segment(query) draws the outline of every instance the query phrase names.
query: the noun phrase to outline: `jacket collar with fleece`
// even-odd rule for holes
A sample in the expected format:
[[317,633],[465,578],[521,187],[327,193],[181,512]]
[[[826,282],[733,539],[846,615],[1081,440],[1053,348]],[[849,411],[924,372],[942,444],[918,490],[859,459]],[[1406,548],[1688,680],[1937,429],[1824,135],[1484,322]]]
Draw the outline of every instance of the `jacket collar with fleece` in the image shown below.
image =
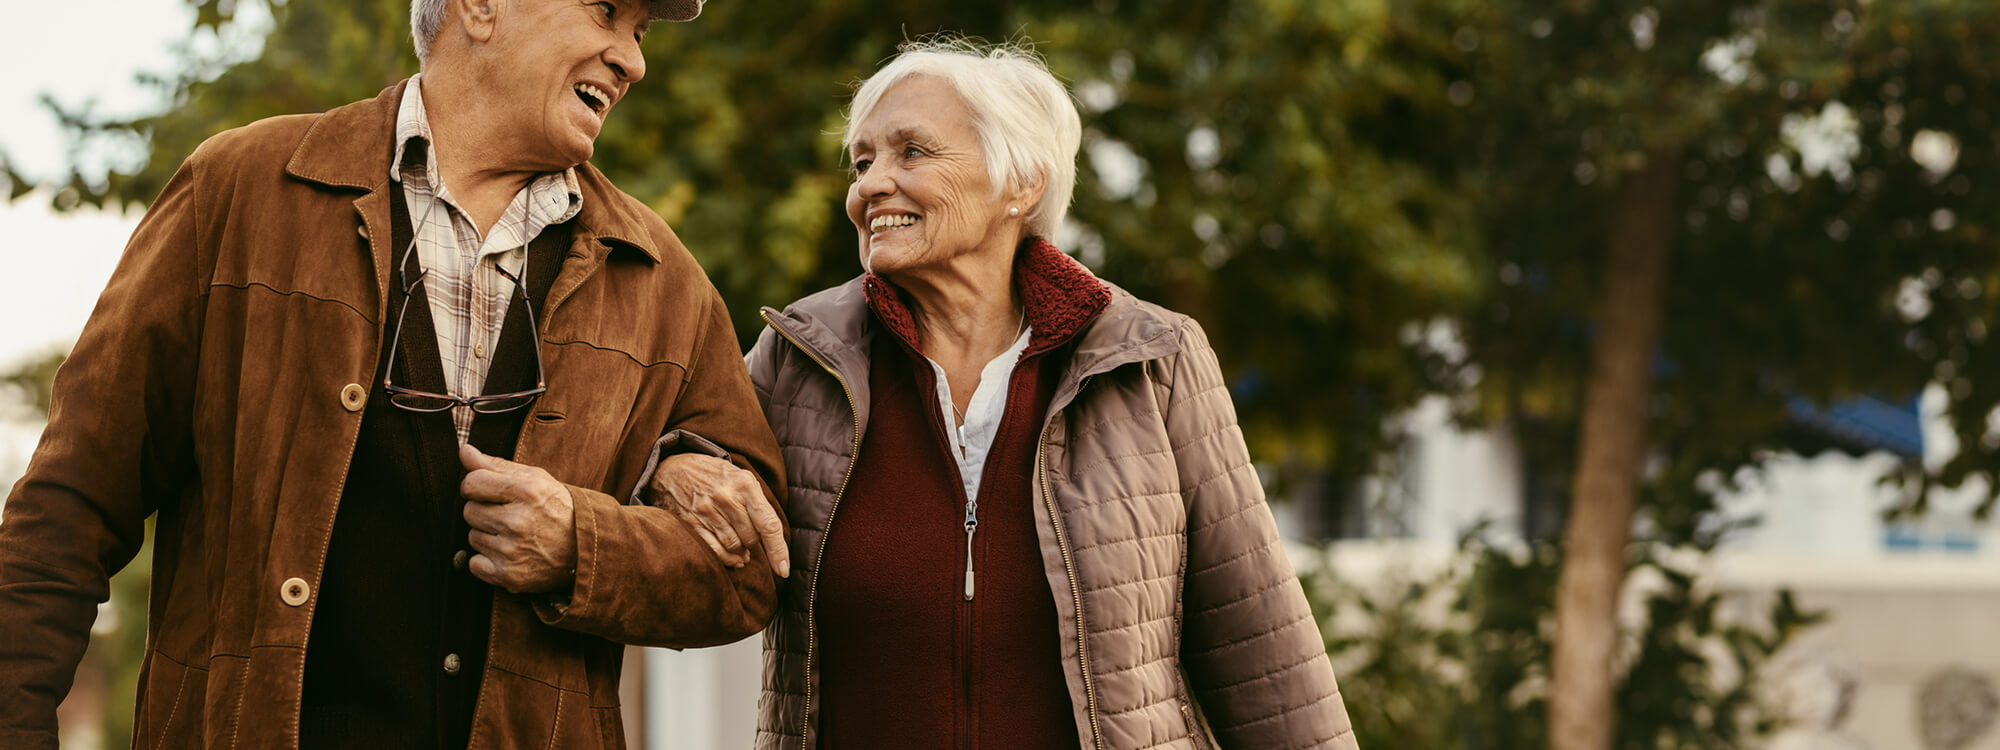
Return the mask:
[[[1021,250],[1025,262],[1042,266],[1040,273],[1021,275],[1024,294],[1036,294],[1036,284],[1047,279],[1067,279],[1060,289],[1049,288],[1041,292],[1092,296],[1098,288],[1107,297],[1095,319],[1085,323],[1074,352],[1058,383],[1049,413],[1056,414],[1073,399],[1085,378],[1115,370],[1121,366],[1163,358],[1181,351],[1176,321],[1164,309],[1143,302],[1121,288],[1095,277],[1087,268],[1040,238],[1029,238]],[[846,384],[864,430],[870,398],[867,375],[873,327],[879,323],[868,307],[869,285],[890,286],[871,274],[864,274],[841,285],[805,297],[779,311],[767,306],[761,310],[766,322],[829,369]],[[1039,329],[1029,348],[1056,344],[1069,332],[1050,324],[1050,341],[1045,342]],[[1089,303],[1079,300],[1054,308],[1069,309]],[[1031,320],[1040,330],[1045,323]]]

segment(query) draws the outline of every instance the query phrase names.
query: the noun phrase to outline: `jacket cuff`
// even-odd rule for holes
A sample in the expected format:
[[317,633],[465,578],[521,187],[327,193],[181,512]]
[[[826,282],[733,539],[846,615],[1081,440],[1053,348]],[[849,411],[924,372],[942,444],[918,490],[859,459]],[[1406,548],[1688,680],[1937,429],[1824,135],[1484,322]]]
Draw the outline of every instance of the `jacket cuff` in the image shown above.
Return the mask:
[[566,484],[572,501],[576,556],[572,586],[565,592],[559,591],[535,598],[533,607],[544,624],[555,626],[587,616],[598,595],[596,545],[601,515],[609,508],[615,508],[618,504],[610,495]]
[[624,500],[626,505],[645,505],[640,493],[653,476],[659,464],[665,457],[683,453],[697,453],[727,460],[730,456],[729,452],[710,440],[694,433],[681,429],[674,429],[661,436],[656,442],[639,476],[638,483]]

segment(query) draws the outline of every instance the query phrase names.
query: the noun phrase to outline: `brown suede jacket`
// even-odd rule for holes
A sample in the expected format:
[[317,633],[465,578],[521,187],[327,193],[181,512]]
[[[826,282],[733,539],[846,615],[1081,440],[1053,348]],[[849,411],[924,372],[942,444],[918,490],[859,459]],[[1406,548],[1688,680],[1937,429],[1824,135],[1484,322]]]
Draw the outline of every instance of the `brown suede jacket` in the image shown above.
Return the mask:
[[[68,691],[109,576],[137,554],[150,516],[157,526],[146,657],[134,730],[138,748],[295,748],[305,653],[325,553],[382,341],[392,265],[389,167],[393,121],[404,83],[375,98],[318,114],[274,118],[212,137],[184,163],[142,221],[57,382],[50,424],[0,523],[0,748],[55,748],[55,707]],[[762,628],[774,609],[775,583],[767,562],[727,569],[685,525],[664,510],[626,502],[645,475],[657,438],[675,431],[699,435],[775,489],[784,487],[776,446],[757,406],[723,302],[692,257],[660,218],[586,164],[578,169],[584,204],[540,324],[548,387],[519,432],[515,460],[543,468],[572,489],[578,557],[574,587],[565,607],[547,598],[496,593],[471,747],[622,748],[617,691],[622,643],[690,647],[732,642]]]

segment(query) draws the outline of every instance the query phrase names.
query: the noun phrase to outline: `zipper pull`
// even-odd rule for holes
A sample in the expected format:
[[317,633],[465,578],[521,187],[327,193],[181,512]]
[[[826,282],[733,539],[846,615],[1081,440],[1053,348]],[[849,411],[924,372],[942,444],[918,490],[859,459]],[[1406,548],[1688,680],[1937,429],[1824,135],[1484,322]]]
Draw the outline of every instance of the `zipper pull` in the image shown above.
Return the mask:
[[975,589],[975,581],[973,551],[973,539],[978,523],[976,516],[976,505],[968,501],[966,518],[964,524],[966,535],[966,557],[964,601],[973,601]]

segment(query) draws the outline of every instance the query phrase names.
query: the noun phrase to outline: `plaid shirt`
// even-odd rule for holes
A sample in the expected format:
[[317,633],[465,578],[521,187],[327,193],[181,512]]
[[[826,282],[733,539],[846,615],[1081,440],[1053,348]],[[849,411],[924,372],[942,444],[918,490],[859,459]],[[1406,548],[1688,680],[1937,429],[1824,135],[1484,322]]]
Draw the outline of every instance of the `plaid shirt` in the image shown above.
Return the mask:
[[[412,224],[415,250],[421,267],[428,270],[422,281],[436,327],[441,362],[449,394],[461,397],[480,395],[509,305],[518,293],[497,268],[520,277],[526,265],[527,245],[547,226],[564,223],[580,212],[582,195],[573,169],[539,175],[517,195],[484,238],[442,181],[417,75],[411,79],[401,102],[395,130],[396,150],[389,177],[402,185]],[[467,407],[452,410],[459,442],[468,440],[474,414]],[[404,152],[416,140],[426,152],[423,167],[404,167]]]

